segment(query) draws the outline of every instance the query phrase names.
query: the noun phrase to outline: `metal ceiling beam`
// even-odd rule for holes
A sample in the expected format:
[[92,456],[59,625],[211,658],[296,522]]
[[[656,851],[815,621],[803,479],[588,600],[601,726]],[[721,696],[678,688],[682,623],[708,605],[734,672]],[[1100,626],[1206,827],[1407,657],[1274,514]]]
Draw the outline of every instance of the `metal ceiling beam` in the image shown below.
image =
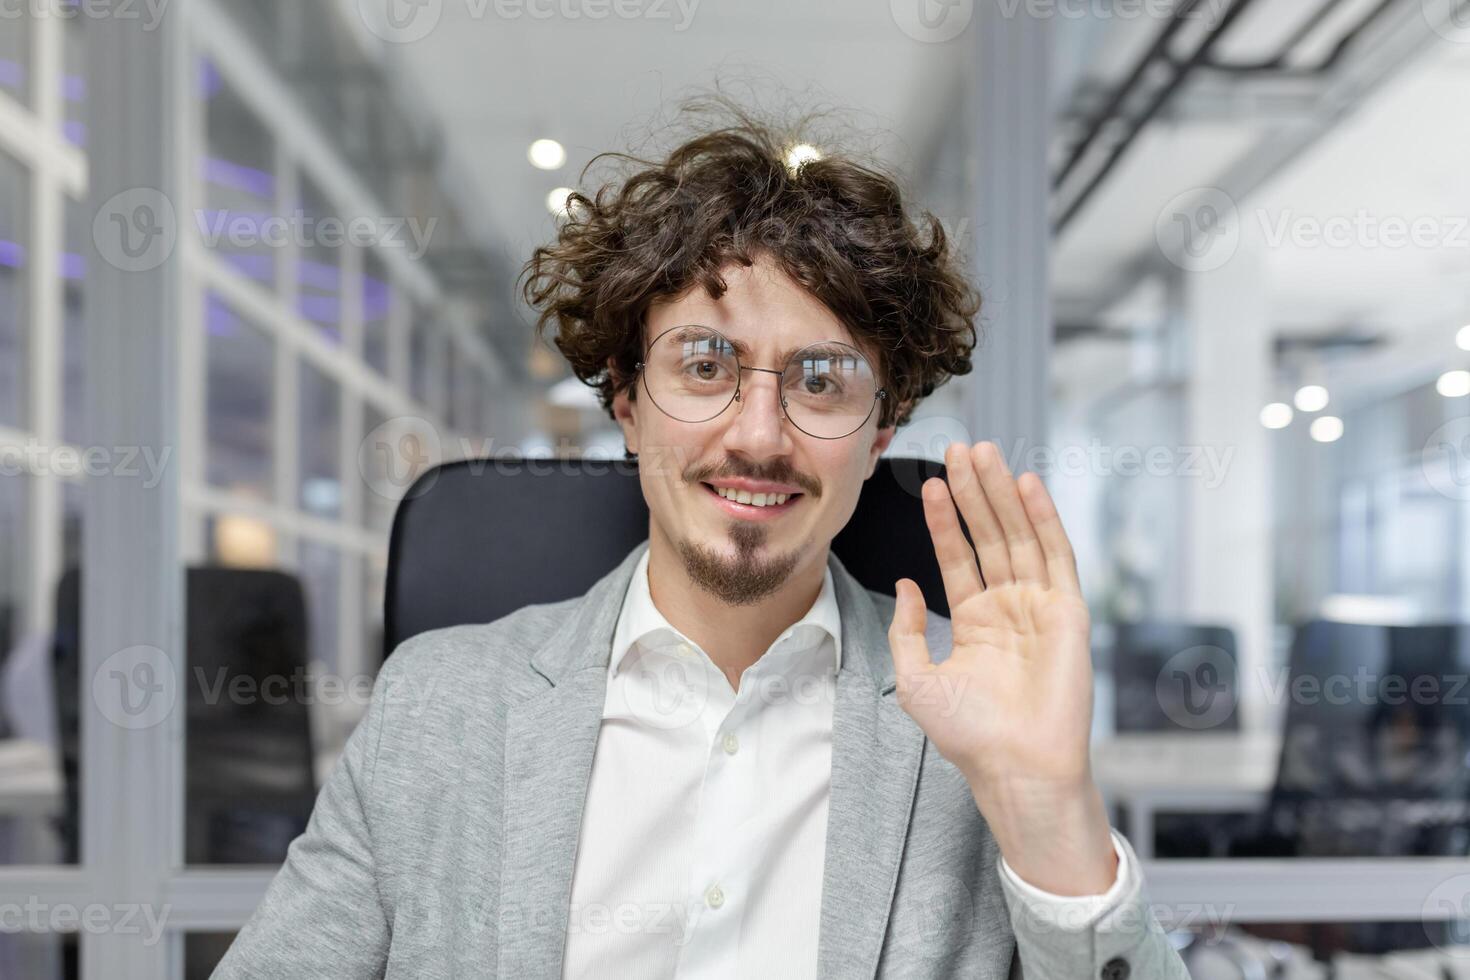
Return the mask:
[[[1354,56],[1338,63],[1316,80],[1260,75],[1233,76],[1233,81],[1204,72],[1190,85],[1195,94],[1172,105],[1171,116],[1195,120],[1194,109],[1215,113],[1202,118],[1236,118],[1280,122],[1285,125],[1263,129],[1261,142],[1212,183],[1232,199],[1240,202],[1354,112],[1377,90],[1443,38],[1426,24],[1420,3],[1405,3],[1376,22],[1374,29],[1360,38]],[[1175,273],[1151,241],[1136,251],[1135,256],[1113,280],[1116,288],[1091,296],[1061,296],[1056,299],[1059,311],[1072,320],[1094,320],[1123,297],[1139,277],[1154,273]],[[1275,116],[1251,116],[1252,108],[1273,105],[1291,108]],[[1312,99],[1310,109],[1292,105],[1292,97],[1282,94],[1296,88],[1304,99]],[[1470,0],[1460,0],[1459,17],[1470,11]]]

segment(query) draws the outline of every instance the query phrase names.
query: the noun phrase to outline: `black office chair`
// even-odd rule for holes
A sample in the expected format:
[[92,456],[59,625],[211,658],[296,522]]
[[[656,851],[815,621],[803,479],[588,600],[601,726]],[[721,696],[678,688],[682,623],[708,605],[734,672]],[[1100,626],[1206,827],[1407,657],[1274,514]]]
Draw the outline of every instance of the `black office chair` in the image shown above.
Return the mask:
[[[1230,848],[1231,857],[1346,857],[1465,856],[1470,850],[1470,690],[1462,685],[1470,662],[1470,628],[1462,625],[1390,626],[1314,621],[1297,628],[1290,656],[1283,744],[1277,776],[1264,813]],[[1372,954],[1439,943],[1447,923],[1411,922],[1310,927],[1301,938],[1323,959],[1335,950]],[[1402,678],[1402,687],[1379,687],[1378,678]],[[1328,678],[1346,678],[1331,687],[1324,686]],[[1368,681],[1361,689],[1357,680],[1360,672]],[[1312,685],[1298,688],[1306,677]]]
[[[305,828],[316,794],[308,698],[301,696],[307,662],[307,610],[299,581],[281,572],[206,567],[188,569],[186,581],[187,661],[184,703],[186,714],[186,861],[192,864],[273,864],[283,861],[288,844]],[[79,696],[91,687],[80,683],[80,573],[75,568],[65,573],[57,589],[57,628],[52,649],[65,797],[61,832],[67,862],[78,860]],[[236,677],[249,679],[241,688],[248,697],[231,696]]]
[[[1470,667],[1470,628],[1457,625],[1383,626],[1318,620],[1299,627],[1294,637],[1288,674],[1288,696],[1279,768],[1258,836],[1236,848],[1237,853],[1286,854],[1301,856],[1444,856],[1470,853],[1470,691],[1461,683]],[[1379,688],[1377,678],[1401,678],[1401,686]],[[1306,679],[1303,696],[1291,696]],[[1327,687],[1327,678],[1343,678]]]
[[1225,627],[1166,621],[1115,623],[1112,650],[1112,675],[1115,683],[1114,724],[1116,732],[1159,732],[1234,731],[1239,729],[1236,641],[1233,631]]
[[[444,464],[422,475],[400,503],[393,525],[385,597],[385,656],[403,641],[419,633],[446,626],[493,621],[526,605],[580,596],[648,536],[648,513],[641,491],[636,462],[563,459],[481,459]],[[947,602],[918,492],[925,479],[946,473],[942,462],[883,457],[863,489],[852,519],[833,541],[833,551],[863,586],[892,595],[895,580],[909,576],[922,586],[929,609],[948,616]]]

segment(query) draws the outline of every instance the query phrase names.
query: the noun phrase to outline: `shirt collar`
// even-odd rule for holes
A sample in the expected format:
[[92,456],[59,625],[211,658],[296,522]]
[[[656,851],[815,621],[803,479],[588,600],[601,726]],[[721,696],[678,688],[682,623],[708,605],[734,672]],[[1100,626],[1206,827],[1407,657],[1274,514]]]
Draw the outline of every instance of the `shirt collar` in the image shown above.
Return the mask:
[[[695,645],[669,623],[652,601],[648,578],[649,551],[646,547],[632,575],[613,634],[613,643],[608,670],[610,674],[616,674],[622,661],[634,643],[664,631],[671,640],[675,639]],[[785,630],[772,644],[772,649],[801,628],[817,627],[833,638],[834,672],[841,668],[841,619],[829,562],[824,569],[823,581],[817,598],[804,616]]]

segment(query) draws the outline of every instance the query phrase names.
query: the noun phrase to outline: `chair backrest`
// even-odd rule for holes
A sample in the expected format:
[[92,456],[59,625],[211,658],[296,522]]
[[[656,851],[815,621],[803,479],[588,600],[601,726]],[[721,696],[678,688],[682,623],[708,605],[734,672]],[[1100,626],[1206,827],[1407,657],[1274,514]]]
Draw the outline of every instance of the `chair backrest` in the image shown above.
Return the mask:
[[1295,633],[1283,695],[1287,702],[1279,771],[1268,809],[1268,820],[1278,834],[1293,841],[1295,853],[1313,855],[1400,855],[1461,853],[1470,839],[1470,690],[1465,683],[1470,660],[1470,627],[1455,624],[1387,626],[1317,620],[1301,625]]
[[1114,725],[1117,732],[1204,731],[1231,731],[1239,729],[1237,652],[1234,632],[1227,627],[1179,622],[1141,621],[1115,624],[1112,651],[1112,674],[1114,682]]
[[[647,537],[649,517],[634,461],[500,458],[459,461],[428,470],[407,492],[394,518],[385,593],[385,656],[403,641],[419,633],[446,626],[493,621],[524,606],[579,596]],[[851,574],[867,588],[891,594],[897,578],[912,577],[923,590],[929,609],[947,616],[947,603],[918,493],[925,478],[944,475],[944,464],[927,460],[884,457],[865,484],[851,520],[833,541],[833,550]]]
[[[276,571],[200,567],[186,570],[187,660],[184,705],[186,724],[186,861],[205,864],[276,863],[284,858],[287,845],[304,829],[316,794],[307,684],[307,613],[301,584],[294,576]],[[79,737],[81,627],[80,572],[71,568],[58,583],[53,660],[66,803],[62,834],[69,861],[77,858]]]

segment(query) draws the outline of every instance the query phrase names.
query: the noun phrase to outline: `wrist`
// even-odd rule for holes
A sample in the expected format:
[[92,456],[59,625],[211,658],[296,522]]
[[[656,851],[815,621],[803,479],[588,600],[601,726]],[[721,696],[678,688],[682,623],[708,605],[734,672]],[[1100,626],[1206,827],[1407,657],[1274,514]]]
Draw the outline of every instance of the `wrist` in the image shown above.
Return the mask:
[[1024,881],[1044,891],[1063,896],[1104,894],[1116,880],[1117,864],[1106,807],[1090,776],[1079,780],[1055,781],[1022,778],[971,785],[974,799],[991,830],[1009,867]]

